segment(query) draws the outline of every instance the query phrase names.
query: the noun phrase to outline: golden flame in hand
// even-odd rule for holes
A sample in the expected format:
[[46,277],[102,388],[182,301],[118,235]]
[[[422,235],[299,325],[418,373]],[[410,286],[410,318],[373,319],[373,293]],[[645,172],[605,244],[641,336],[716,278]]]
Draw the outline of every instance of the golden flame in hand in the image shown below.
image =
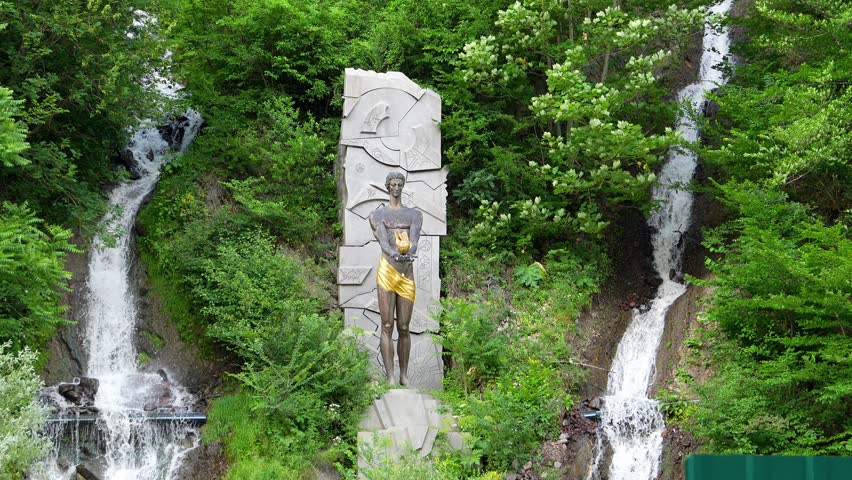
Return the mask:
[[410,241],[408,236],[408,232],[403,231],[401,232],[394,232],[397,250],[404,255],[410,250],[412,245]]

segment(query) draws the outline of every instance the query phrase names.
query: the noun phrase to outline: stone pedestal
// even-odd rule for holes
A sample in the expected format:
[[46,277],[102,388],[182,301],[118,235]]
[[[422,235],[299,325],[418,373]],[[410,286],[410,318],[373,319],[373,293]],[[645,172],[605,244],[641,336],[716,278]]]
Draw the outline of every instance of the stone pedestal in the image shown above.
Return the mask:
[[441,347],[432,340],[431,334],[439,332],[439,326],[432,316],[439,304],[440,288],[439,265],[440,237],[446,234],[446,169],[442,168],[439,124],[441,117],[441,99],[435,92],[421,88],[399,72],[381,73],[347,68],[345,75],[343,119],[341,129],[338,188],[342,203],[343,244],[340,248],[338,278],[340,307],[344,309],[345,325],[361,327],[366,332],[361,343],[371,354],[373,365],[380,371],[384,370],[379,350],[380,322],[375,279],[380,250],[367,219],[371,212],[389,201],[384,180],[390,171],[400,171],[407,177],[402,202],[404,206],[418,208],[423,214],[423,223],[414,270],[417,291],[414,311],[410,326],[412,336],[409,375],[412,387],[429,390],[442,387]]
[[[452,429],[452,417],[438,413],[439,402],[431,396],[411,389],[393,389],[374,402],[359,425],[358,442],[359,450],[358,467],[362,472],[379,463],[392,462],[410,451],[424,458],[432,452],[438,434],[443,430],[450,448],[461,449],[465,448],[465,442],[461,433]],[[365,457],[364,452],[370,454]]]

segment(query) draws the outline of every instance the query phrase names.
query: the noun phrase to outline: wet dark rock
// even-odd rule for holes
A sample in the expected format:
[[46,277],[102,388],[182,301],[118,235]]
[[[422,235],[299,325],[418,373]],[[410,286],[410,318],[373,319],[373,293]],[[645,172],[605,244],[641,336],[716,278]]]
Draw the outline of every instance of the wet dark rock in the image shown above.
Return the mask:
[[691,433],[683,430],[678,425],[667,425],[662,435],[664,446],[663,456],[658,476],[658,480],[682,480],[684,476],[684,470],[683,463],[688,455],[695,452],[699,446],[695,439]]
[[95,414],[99,412],[98,408],[92,405],[86,405],[84,406],[74,406],[66,408],[61,412],[63,416],[69,416],[80,415]]
[[676,270],[672,268],[669,272],[669,280],[674,281],[674,282],[683,284],[685,280],[684,275],[682,272],[676,271]]
[[157,386],[155,394],[154,393],[155,400],[146,403],[143,408],[145,412],[158,411],[174,411],[175,409],[174,402],[176,398],[172,387],[169,382],[165,382],[162,384]]
[[202,445],[189,451],[178,469],[174,478],[177,480],[196,480],[200,479],[209,480],[213,480],[223,478],[227,472],[228,468],[228,463],[221,446],[220,442],[213,442],[213,443]]
[[702,114],[706,117],[710,118],[715,117],[718,113],[720,109],[720,105],[716,102],[708,99],[704,101],[701,108]]
[[62,409],[62,405],[60,404],[60,400],[54,393],[53,387],[45,387],[40,389],[38,399],[39,404],[46,408],[50,414],[57,413]]
[[658,276],[654,275],[648,275],[643,279],[645,284],[650,287],[656,290],[664,281]]
[[62,383],[57,386],[57,393],[76,406],[89,407],[93,407],[94,403],[94,399],[99,387],[99,381],[94,378],[84,377],[74,378],[73,383]]
[[124,148],[119,153],[115,163],[127,169],[131,179],[136,180],[142,176],[140,167],[132,151],[128,148]]
[[190,120],[185,116],[181,115],[174,118],[166,125],[158,126],[158,130],[163,139],[168,143],[170,149],[174,151],[178,151],[182,145],[187,130],[190,124]]
[[[54,385],[85,374],[85,366],[88,362],[88,354],[85,348],[87,326],[86,322],[85,307],[89,291],[87,286],[88,260],[86,253],[72,253],[67,255],[63,269],[72,274],[72,278],[68,281],[69,291],[63,293],[62,304],[68,308],[63,317],[72,322],[67,325],[62,326],[54,337],[47,343],[46,348],[48,358],[40,376],[46,385]],[[71,241],[83,251],[88,250],[87,245],[78,231],[74,233]]]
[[99,476],[94,473],[91,468],[85,465],[78,465],[76,468],[76,473],[79,478],[86,480],[101,480]]

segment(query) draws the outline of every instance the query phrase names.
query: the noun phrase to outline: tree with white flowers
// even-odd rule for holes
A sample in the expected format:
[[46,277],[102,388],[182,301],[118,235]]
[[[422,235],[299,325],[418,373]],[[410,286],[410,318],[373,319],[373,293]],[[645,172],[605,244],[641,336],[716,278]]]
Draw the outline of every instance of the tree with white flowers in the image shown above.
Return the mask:
[[494,245],[511,232],[522,232],[515,246],[522,248],[537,235],[553,235],[558,230],[599,237],[608,222],[608,213],[615,207],[626,205],[647,208],[648,191],[656,179],[653,170],[668,149],[682,142],[670,128],[675,107],[664,105],[657,80],[685,36],[702,25],[705,13],[700,9],[682,9],[673,5],[660,11],[639,13],[598,1],[525,1],[501,11],[495,25],[498,33],[482,37],[467,44],[461,54],[465,79],[496,95],[509,92],[532,91],[529,108],[539,139],[539,150],[526,160],[547,188],[541,196],[508,202],[483,202],[472,236],[481,243]]

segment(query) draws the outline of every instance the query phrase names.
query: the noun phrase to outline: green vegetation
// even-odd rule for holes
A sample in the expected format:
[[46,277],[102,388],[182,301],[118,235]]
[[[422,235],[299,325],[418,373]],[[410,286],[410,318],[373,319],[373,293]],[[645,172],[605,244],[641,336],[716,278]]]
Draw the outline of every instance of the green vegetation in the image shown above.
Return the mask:
[[[66,322],[62,316],[65,309],[60,303],[61,293],[68,288],[64,282],[71,275],[62,268],[66,252],[77,250],[69,242],[71,235],[69,231],[56,226],[44,224],[26,204],[18,204],[0,200],[0,342],[10,341],[15,351],[25,346],[37,348],[53,334],[57,326]],[[29,163],[25,158],[30,145],[26,140],[26,128],[14,117],[21,116],[21,101],[12,100],[12,91],[0,86],[0,158],[3,162],[0,168],[19,169]]]
[[[141,79],[160,55],[149,30],[154,27],[134,25],[135,10],[149,7],[151,2],[57,0],[48,2],[0,2],[0,86],[8,88],[20,106],[21,133],[25,130],[30,148],[9,162],[4,154],[0,169],[0,199],[19,203],[28,202],[38,216],[56,224],[93,229],[104,208],[101,190],[103,184],[117,180],[118,176],[111,166],[112,159],[129,139],[128,128],[152,109],[151,97],[144,92]],[[126,34],[133,32],[135,37],[132,41]]]
[[[145,249],[158,248],[153,265],[162,282],[177,281],[173,286],[188,306],[180,318],[183,335],[198,335],[209,348],[226,348],[244,364],[242,371],[233,375],[237,382],[232,393],[214,403],[205,437],[209,440],[224,440],[232,463],[231,478],[291,478],[279,473],[287,472],[297,478],[297,473],[309,468],[316,453],[345,438],[348,442],[354,435],[354,426],[373,397],[368,375],[366,354],[357,348],[354,334],[343,331],[340,316],[322,311],[328,293],[316,284],[328,281],[314,275],[318,268],[277,247],[272,236],[260,230],[263,220],[239,217],[224,210],[217,210],[215,219],[195,214],[182,230],[166,233],[153,221],[141,243]],[[162,204],[155,200],[141,219],[147,223],[158,214],[169,214],[158,210]],[[220,229],[218,221],[231,227]],[[156,241],[162,234],[169,240]]]
[[552,251],[543,264],[518,267],[523,273],[532,268],[537,273],[535,285],[525,286],[516,269],[515,284],[505,284],[511,296],[493,294],[485,299],[474,294],[465,298],[451,297],[445,300],[441,318],[442,332],[441,341],[450,358],[450,368],[445,374],[445,391],[441,395],[458,416],[458,428],[469,434],[469,444],[480,462],[467,466],[470,475],[490,470],[506,471],[514,461],[527,462],[543,438],[557,438],[559,422],[555,419],[564,408],[570,408],[573,402],[570,393],[582,379],[582,372],[571,363],[572,355],[565,336],[574,329],[574,320],[606,276],[606,258],[586,251],[583,257],[562,249]]
[[[555,238],[581,234],[600,236],[619,207],[630,206],[648,211],[648,188],[656,178],[652,168],[659,164],[666,149],[679,141],[672,131],[674,109],[661,100],[664,91],[655,84],[674,49],[685,47],[681,39],[701,24],[703,12],[672,7],[662,11],[628,10],[593,2],[565,5],[561,2],[520,1],[499,12],[493,33],[465,45],[461,58],[460,74],[482,94],[494,96],[510,95],[522,101],[528,112],[514,120],[513,133],[523,132],[525,152],[514,146],[507,170],[490,175],[510,179],[522,191],[480,198],[478,221],[470,233],[473,242],[490,247],[512,248],[547,247]],[[494,166],[469,173],[480,181]]]
[[33,366],[37,355],[27,348],[15,353],[9,349],[9,343],[0,343],[0,475],[4,478],[22,478],[32,463],[38,460],[46,451],[49,445],[40,432],[46,418],[45,410],[35,399],[41,383]]
[[67,323],[62,315],[66,308],[60,304],[61,291],[69,290],[64,280],[71,277],[63,268],[66,252],[77,250],[68,242],[71,232],[55,226],[42,225],[43,230],[38,228],[42,222],[25,206],[21,207],[4,201],[0,206],[0,341],[11,341],[15,350],[25,346],[38,347],[50,337],[58,326]]
[[713,451],[760,454],[780,453],[797,454],[848,454],[852,446],[852,424],[849,419],[852,384],[850,365],[852,315],[850,279],[852,275],[852,242],[844,225],[828,226],[797,203],[789,201],[785,194],[761,188],[749,183],[741,184],[730,183],[722,187],[726,199],[740,216],[711,238],[709,244],[724,256],[724,260],[709,264],[718,279],[709,283],[716,286],[707,318],[716,323],[724,335],[715,364],[721,366],[718,375],[708,383],[697,388],[704,401],[697,408],[695,429]]
[[[417,452],[408,451],[403,452],[400,458],[386,453],[394,447],[388,438],[380,439],[376,438],[373,446],[362,446],[359,450],[359,454],[370,467],[363,470],[364,477],[368,480],[391,480],[401,478],[414,478],[428,480],[496,480],[503,478],[499,473],[492,471],[479,475],[471,474],[469,466],[478,462],[474,454],[453,451],[440,436],[437,441],[437,449],[445,452],[429,458],[421,458]],[[358,476],[358,472],[352,471],[345,471],[343,477],[348,480],[355,480]]]
[[716,122],[708,126],[712,146],[704,152],[713,169],[719,197],[730,210],[732,220],[708,235],[707,245],[715,256],[707,264],[717,278],[706,283],[715,287],[707,312],[713,348],[711,362],[717,373],[709,382],[695,386],[702,399],[686,422],[710,452],[764,454],[849,455],[852,450],[852,379],[850,366],[852,346],[852,286],[852,241],[849,230],[852,176],[848,153],[852,144],[852,115],[849,111],[852,37],[848,27],[850,6],[834,2],[792,2],[770,1],[755,4],[741,21],[753,40],[738,45],[746,65],[737,68],[731,83],[716,93],[720,109]]
[[[0,332],[0,374],[16,392],[1,397],[30,420],[0,426],[0,437],[37,429],[32,366],[35,352],[64,321],[61,301],[68,275],[62,268],[73,228],[90,237],[104,209],[103,191],[124,176],[110,166],[136,119],[150,116],[154,104],[139,80],[149,69],[164,67],[161,52],[172,51],[168,65],[208,124],[187,153],[164,167],[159,189],[138,217],[139,247],[153,284],[184,338],[235,364],[227,390],[213,405],[204,439],[224,442],[232,479],[304,478],[315,463],[332,462],[352,476],[356,421],[379,387],[369,381],[366,359],[334,310],[334,261],[338,232],[335,175],[343,68],[398,70],[442,95],[444,161],[449,167],[449,236],[442,242],[443,312],[440,320],[448,367],[442,397],[470,442],[471,452],[377,467],[373,477],[488,478],[534,456],[542,440],[558,435],[558,418],[583,378],[567,342],[579,313],[611,275],[610,255],[621,219],[650,212],[649,190],[666,151],[685,143],[670,131],[676,110],[670,91],[684,80],[684,54],[697,39],[706,1],[617,3],[598,0],[477,0],[440,2],[413,0],[197,0],[0,2]],[[704,384],[691,385],[703,401],[676,410],[672,419],[691,428],[709,452],[849,454],[852,449],[850,238],[852,113],[849,6],[832,0],[743,2],[744,16],[730,22],[745,30],[730,83],[713,94],[720,111],[704,127],[703,159],[713,182],[706,188],[727,206],[729,222],[706,235],[713,280],[704,333],[689,340],[690,351],[713,350],[701,363],[716,374]],[[0,466],[3,475],[17,477],[41,449],[22,443]],[[157,22],[136,22],[141,7],[157,17]],[[156,350],[164,339],[148,338]]]

